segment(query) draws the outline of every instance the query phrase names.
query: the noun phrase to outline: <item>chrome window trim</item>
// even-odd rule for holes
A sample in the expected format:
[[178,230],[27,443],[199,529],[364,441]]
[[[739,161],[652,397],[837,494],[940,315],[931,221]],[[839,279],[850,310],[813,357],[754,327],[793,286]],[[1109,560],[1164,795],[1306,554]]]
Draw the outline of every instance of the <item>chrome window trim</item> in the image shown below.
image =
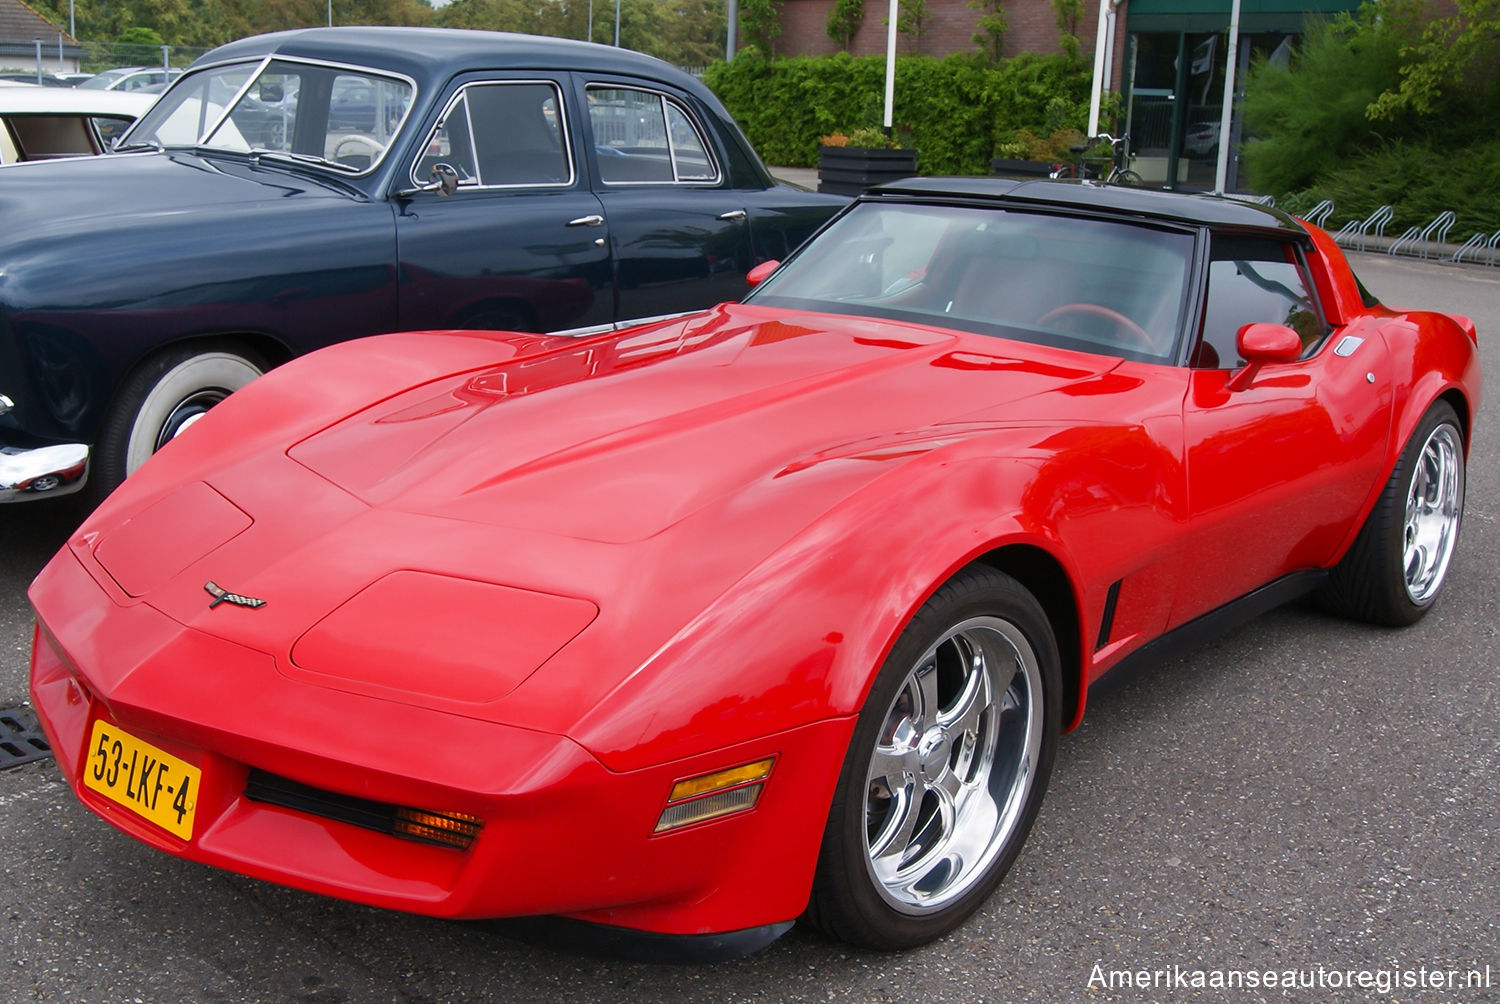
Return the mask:
[[438,131],[448,119],[459,100],[465,100],[465,114],[472,148],[474,133],[471,106],[467,100],[467,92],[472,88],[509,85],[542,85],[552,88],[557,104],[557,116],[568,173],[565,181],[484,185],[476,149],[474,167],[476,184],[465,184],[461,182],[458,191],[505,191],[571,188],[578,181],[578,172],[567,115],[564,90],[557,80],[545,78],[471,80],[462,84],[450,99],[432,128],[418,147],[418,153],[411,163],[408,178],[413,187],[420,188],[427,183],[427,178],[417,178],[418,168]]
[[[600,181],[604,186],[625,188],[632,187],[669,185],[680,186],[717,186],[723,183],[724,175],[715,152],[696,116],[681,102],[665,91],[637,84],[614,83],[603,81],[592,81],[585,84],[585,92],[596,89],[637,92],[656,96],[662,103],[662,119],[666,136],[668,154],[673,176],[672,181],[608,181],[603,179],[601,170]],[[679,177],[675,148],[666,116],[665,102],[670,102],[680,110],[695,133],[705,154],[714,170],[713,178],[683,179]],[[589,127],[592,134],[593,123],[590,117]]]

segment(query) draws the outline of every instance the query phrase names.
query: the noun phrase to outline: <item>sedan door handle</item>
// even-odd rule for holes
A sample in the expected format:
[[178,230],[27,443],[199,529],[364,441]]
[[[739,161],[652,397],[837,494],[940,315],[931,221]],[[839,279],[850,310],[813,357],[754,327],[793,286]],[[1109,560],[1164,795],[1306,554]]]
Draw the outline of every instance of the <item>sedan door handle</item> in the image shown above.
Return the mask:
[[736,209],[718,215],[717,219],[721,221],[741,221],[746,219],[747,215],[746,211],[742,209]]
[[568,221],[567,226],[580,226],[597,227],[603,225],[604,221],[604,217],[600,215],[588,215]]

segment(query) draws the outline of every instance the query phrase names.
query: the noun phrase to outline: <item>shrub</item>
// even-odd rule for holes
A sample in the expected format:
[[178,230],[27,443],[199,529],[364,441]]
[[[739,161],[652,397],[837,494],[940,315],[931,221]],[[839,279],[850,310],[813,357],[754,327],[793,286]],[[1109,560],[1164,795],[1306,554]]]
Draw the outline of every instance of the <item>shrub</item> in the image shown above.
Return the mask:
[[1366,218],[1381,205],[1391,204],[1395,214],[1385,233],[1398,236],[1411,226],[1425,226],[1444,210],[1453,210],[1457,219],[1448,239],[1461,242],[1477,231],[1491,234],[1500,229],[1500,191],[1492,182],[1500,173],[1500,139],[1456,150],[1441,148],[1429,142],[1402,142],[1354,156],[1340,166],[1325,173],[1312,188],[1293,194],[1278,204],[1292,212],[1307,212],[1321,198],[1330,198],[1335,202],[1334,228],[1348,220]]
[[[1011,141],[1019,129],[1047,137],[1065,128],[1081,129],[1086,121],[1090,67],[1064,55],[1024,54],[993,67],[981,57],[959,54],[939,59],[919,54],[897,59],[895,131],[918,150],[918,166],[923,174],[986,174],[1001,141]],[[703,77],[737,120],[767,163],[795,166],[815,166],[820,137],[839,131],[880,126],[883,107],[885,59],[837,53],[831,56],[770,59],[748,50],[729,63],[714,63]]]

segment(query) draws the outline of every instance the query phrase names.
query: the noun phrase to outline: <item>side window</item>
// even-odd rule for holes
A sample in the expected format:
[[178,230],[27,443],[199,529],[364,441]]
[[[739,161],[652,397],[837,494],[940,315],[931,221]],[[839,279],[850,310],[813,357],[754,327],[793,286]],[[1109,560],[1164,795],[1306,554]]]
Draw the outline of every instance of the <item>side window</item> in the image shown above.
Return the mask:
[[609,184],[640,183],[717,182],[719,171],[691,114],[677,102],[659,93],[623,88],[592,86],[587,89],[589,117],[602,181]]
[[1214,241],[1209,270],[1207,300],[1201,340],[1190,363],[1201,368],[1232,368],[1241,364],[1236,345],[1237,333],[1244,324],[1266,322],[1290,326],[1302,339],[1304,355],[1320,343],[1328,332],[1293,244],[1262,238],[1218,237]]
[[435,164],[446,163],[458,174],[461,186],[492,187],[569,185],[572,181],[571,159],[565,133],[560,96],[555,85],[543,82],[469,84],[446,111],[413,169],[413,182],[424,183]]

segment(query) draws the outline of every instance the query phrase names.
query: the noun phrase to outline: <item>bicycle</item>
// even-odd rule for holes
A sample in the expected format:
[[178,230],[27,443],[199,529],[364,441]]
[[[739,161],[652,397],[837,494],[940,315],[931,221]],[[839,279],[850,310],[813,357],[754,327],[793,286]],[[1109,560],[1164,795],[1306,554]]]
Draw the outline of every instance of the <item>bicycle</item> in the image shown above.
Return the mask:
[[[1129,133],[1118,137],[1103,133],[1089,139],[1085,144],[1070,147],[1070,151],[1078,156],[1075,162],[1054,164],[1049,177],[1055,179],[1077,178],[1100,180],[1104,183],[1140,187],[1145,183],[1140,175],[1129,168]],[[1109,170],[1102,179],[1099,174],[1099,165],[1104,162],[1104,158],[1087,156],[1088,151],[1101,140],[1110,143]]]

